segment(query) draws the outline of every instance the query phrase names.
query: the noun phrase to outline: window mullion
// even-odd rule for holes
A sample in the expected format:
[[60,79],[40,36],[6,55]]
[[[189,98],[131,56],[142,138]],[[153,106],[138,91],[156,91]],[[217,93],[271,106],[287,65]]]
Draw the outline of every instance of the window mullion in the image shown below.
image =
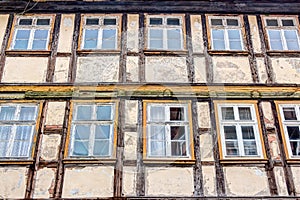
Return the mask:
[[165,134],[166,140],[166,154],[167,156],[171,156],[171,137],[170,124],[168,124],[165,126],[165,130],[166,136]]
[[168,45],[167,47],[168,41],[167,32],[168,28],[166,27],[164,27],[163,30],[163,39],[162,37],[163,43],[163,49],[168,49]]
[[36,29],[34,28],[33,27],[30,31],[30,35],[27,48],[28,49],[32,50],[33,43],[34,37],[34,36]]
[[230,50],[229,40],[228,29],[226,28],[224,28],[224,36],[225,48],[226,50]]
[[100,27],[98,33],[97,45],[97,49],[102,49],[102,45],[103,41],[102,43],[103,35],[103,29],[104,31],[103,27]]
[[244,147],[242,133],[241,129],[241,125],[238,123],[236,126],[237,133],[238,143],[239,148],[240,156],[245,156]]
[[281,29],[280,31],[280,35],[283,47],[283,50],[288,50],[286,39],[284,33],[284,29]]

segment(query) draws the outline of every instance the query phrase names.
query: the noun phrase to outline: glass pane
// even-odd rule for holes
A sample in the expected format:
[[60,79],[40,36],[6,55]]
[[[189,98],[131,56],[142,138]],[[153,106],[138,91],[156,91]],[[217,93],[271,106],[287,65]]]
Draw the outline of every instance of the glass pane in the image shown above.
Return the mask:
[[87,49],[93,49],[97,48],[98,32],[98,30],[93,30],[87,29],[85,30],[84,47],[82,48]]
[[235,126],[224,126],[224,131],[225,139],[228,140],[226,139],[231,139],[235,140],[237,139],[236,128]]
[[234,120],[234,114],[233,107],[221,107],[222,116],[222,120]]
[[251,111],[252,110],[248,107],[239,107],[238,109],[239,115],[239,119],[242,120],[252,120]]
[[26,50],[28,46],[28,40],[16,40],[13,48],[14,49],[18,50],[16,49],[22,49]]
[[89,139],[90,131],[90,126],[88,125],[76,125],[75,128],[75,140],[87,140]]
[[167,30],[168,45],[168,49],[174,49],[176,50],[181,49],[181,37],[180,30],[178,29],[170,29],[172,30]]
[[46,40],[48,36],[48,30],[36,30],[34,33],[34,39],[45,39]]
[[171,140],[185,140],[185,127],[183,126],[171,126]]
[[150,48],[153,49],[162,49],[163,47],[163,31],[159,29],[150,29],[149,34],[150,44]]
[[105,106],[97,106],[97,120],[102,120],[100,121],[107,120],[112,120],[112,107],[109,105]]
[[297,120],[296,113],[295,114],[295,109],[292,107],[286,107],[284,108],[283,109],[284,119],[287,120]]
[[286,41],[288,50],[299,50],[299,44],[296,30],[286,30],[285,29],[284,34]]
[[109,156],[109,149],[110,145],[109,140],[101,140],[99,141],[95,141],[94,146],[93,154],[96,156]]
[[283,50],[282,42],[280,34],[280,31],[278,30],[268,30],[268,34],[270,39],[270,45],[272,50]]
[[31,138],[32,130],[33,127],[31,126],[18,126],[15,138],[13,145],[12,156],[29,156],[29,149],[30,145],[29,143]]
[[222,19],[211,19],[211,25],[222,25]]
[[184,141],[182,142],[171,142],[171,155],[174,156],[185,156],[187,155],[186,150],[186,142]]
[[238,20],[236,19],[227,19],[226,21],[228,26],[238,26]]
[[294,26],[294,23],[292,19],[288,19],[290,20],[282,20],[282,25],[285,26]]
[[165,142],[151,141],[151,148],[150,155],[153,156],[165,156],[166,154]]
[[170,120],[182,121],[186,120],[184,118],[184,108],[182,107],[170,107]]
[[110,125],[98,125],[96,126],[95,139],[110,139],[110,127],[111,129]]
[[116,19],[104,19],[104,25],[116,25]]
[[16,107],[1,107],[0,116],[0,120],[6,120],[4,121],[8,120],[6,121],[12,120],[14,119],[15,111],[16,111]]
[[30,30],[18,30],[17,29],[16,38],[13,49],[27,49],[28,47],[29,38],[30,34]]
[[242,50],[242,46],[240,41],[230,41],[229,44],[229,48],[232,50]]
[[242,136],[244,140],[249,139],[255,139],[254,131],[253,126],[242,126],[241,128],[242,132]]
[[150,121],[155,122],[164,122],[165,120],[165,107],[153,106],[151,106],[150,109]]
[[226,154],[230,156],[234,156],[239,155],[239,153],[238,142],[236,141],[227,141],[225,142],[226,146]]
[[300,138],[299,127],[297,126],[287,126],[287,130],[289,137],[290,140],[300,140]]
[[32,23],[32,19],[20,19],[19,21],[19,25],[31,25]]
[[240,42],[240,30],[234,30],[230,29],[232,30],[228,30],[228,34],[229,40],[239,40]]
[[106,29],[108,30],[103,30],[102,50],[103,49],[115,49],[116,47],[115,40],[116,42],[116,30],[114,29]]
[[87,156],[88,154],[88,141],[76,141],[75,140],[74,145],[73,155],[78,156]]
[[244,146],[244,151],[245,155],[258,155],[257,150],[256,142],[254,141],[245,141],[243,142]]
[[150,18],[150,25],[161,25],[162,23],[162,18]]
[[34,126],[17,126],[17,132],[16,130],[15,140],[30,140],[33,127]]
[[76,120],[91,120],[92,118],[92,106],[77,106],[77,116]]
[[96,49],[97,47],[97,40],[85,40],[84,45],[84,47],[82,48],[87,49]]
[[18,120],[35,120],[36,114],[35,116],[36,108],[34,107],[21,107],[20,115],[20,119]]
[[213,45],[213,49],[218,50],[224,50],[225,48],[224,34],[224,30],[219,30],[213,29],[212,32]]
[[50,25],[50,19],[37,19],[37,25]]
[[11,132],[12,126],[0,126],[0,157],[2,157],[6,156],[8,148],[9,141],[11,136]]
[[27,39],[28,40],[30,36],[30,30],[17,30],[16,37],[16,39]]
[[164,141],[165,139],[165,126],[150,126],[150,139],[153,140],[157,140]]
[[46,49],[47,43],[47,41],[45,40],[34,40],[33,42],[32,49],[36,50],[39,49]]
[[180,20],[177,18],[168,18],[167,21],[167,25],[180,25]]
[[278,22],[277,19],[267,19],[266,22],[267,22],[267,26],[278,26]]
[[86,25],[98,25],[99,23],[99,19],[95,18],[87,18],[86,21]]
[[300,140],[298,141],[290,141],[291,151],[292,149],[292,154],[295,156],[300,156]]

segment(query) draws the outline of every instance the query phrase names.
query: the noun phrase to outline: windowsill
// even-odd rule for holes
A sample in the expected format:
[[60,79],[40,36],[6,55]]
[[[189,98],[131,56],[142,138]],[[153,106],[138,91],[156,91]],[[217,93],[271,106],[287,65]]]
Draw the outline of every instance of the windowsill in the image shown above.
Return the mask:
[[96,49],[88,49],[90,50],[84,49],[78,49],[77,52],[79,54],[120,54],[120,50],[118,49],[114,50],[110,50]]
[[291,55],[295,55],[299,56],[300,50],[268,50],[267,53],[269,55],[276,55],[274,56],[284,54]]
[[113,164],[117,161],[116,160],[115,158],[84,158],[80,157],[76,158],[72,157],[74,158],[67,158],[63,159],[63,163],[68,164],[78,164],[76,163],[82,164],[86,163],[91,164]]
[[261,158],[247,157],[235,157],[233,158],[224,158],[220,159],[220,163],[225,164],[264,164],[268,162],[269,161],[265,158]]
[[33,164],[34,161],[32,159],[28,160],[23,159],[19,158],[21,159],[0,159],[0,165],[28,165]]
[[233,55],[231,54],[240,55],[248,55],[249,53],[248,51],[244,50],[208,50],[208,53],[212,55]]
[[188,53],[188,51],[186,50],[158,50],[144,49],[144,54],[147,55],[187,55]]
[[28,55],[50,55],[51,53],[51,51],[49,50],[6,50],[5,53],[6,51],[6,55],[25,55],[23,54]]
[[300,164],[300,157],[297,157],[293,158],[288,158],[287,161],[288,164]]
[[196,163],[195,159],[183,158],[144,158],[143,162],[146,164],[191,164],[191,165]]

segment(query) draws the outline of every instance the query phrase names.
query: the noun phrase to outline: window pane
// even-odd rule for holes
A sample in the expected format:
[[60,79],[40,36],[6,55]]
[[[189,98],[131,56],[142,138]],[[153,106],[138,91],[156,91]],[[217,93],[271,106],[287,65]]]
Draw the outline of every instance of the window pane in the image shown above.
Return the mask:
[[15,113],[16,109],[16,107],[1,107],[0,116],[0,120],[13,120],[14,118]]
[[80,120],[91,120],[92,118],[92,106],[77,106],[77,118],[75,119]]
[[13,49],[27,49],[28,47],[29,38],[30,34],[30,30],[18,30],[17,29],[16,38]]
[[47,47],[47,43],[48,31],[46,30],[36,30],[34,35],[33,46],[32,44],[32,49],[46,49]]
[[31,25],[32,23],[32,19],[20,19],[19,21],[19,25]]
[[17,30],[16,39],[29,39],[30,35],[30,30]]
[[86,25],[98,25],[99,23],[99,19],[95,18],[87,18],[86,21]]
[[111,129],[110,125],[98,125],[97,127],[96,125],[95,139],[110,139],[110,127]]
[[285,107],[284,109],[283,107],[283,112],[285,120],[297,120],[295,109],[292,107]]
[[20,115],[20,119],[18,120],[35,120],[35,115],[36,117],[35,113],[36,109],[35,107],[21,107]]
[[104,19],[104,25],[116,25],[116,19]]
[[84,43],[84,47],[82,48],[87,49],[93,49],[97,48],[98,32],[98,30],[94,30],[86,29],[85,32]]
[[255,139],[254,130],[253,131],[253,126],[242,126],[241,128],[242,132],[242,136],[244,140],[249,139]]
[[211,19],[211,25],[222,25],[222,19]]
[[2,157],[6,156],[8,148],[9,141],[11,136],[11,132],[12,126],[0,126],[0,157]]
[[89,139],[90,131],[90,126],[88,125],[76,125],[75,128],[75,140],[87,140]]
[[292,149],[292,154],[295,156],[300,156],[300,140],[298,141],[290,141],[291,151]]
[[285,29],[284,34],[286,41],[288,50],[299,50],[299,44],[296,30],[286,30]]
[[87,156],[88,154],[88,141],[76,141],[75,140],[74,145],[73,155],[78,156]]
[[165,139],[165,126],[152,126],[154,125],[150,126],[150,139],[153,140],[157,140],[164,141]]
[[28,46],[28,40],[16,40],[15,43],[14,47],[12,48],[17,50],[18,49],[22,49],[26,50]]
[[232,50],[242,50],[242,47],[240,34],[240,30],[228,30],[229,44],[229,48]]
[[180,20],[177,18],[168,18],[167,21],[167,25],[180,25]]
[[163,47],[163,31],[159,29],[150,29],[149,34],[150,44],[149,44],[150,49],[162,49]]
[[287,130],[289,137],[290,140],[300,140],[300,138],[299,127],[297,126],[287,126]]
[[29,143],[31,138],[32,130],[33,127],[31,126],[17,126],[17,129],[15,139],[13,145],[12,156],[29,156],[29,148],[30,144]]
[[110,105],[106,106],[97,106],[97,120],[102,120],[100,121],[107,120],[111,120],[112,118],[112,114],[111,116],[112,110],[110,109],[112,109]]
[[238,26],[238,20],[236,19],[227,19],[226,21],[228,26]]
[[162,23],[162,18],[150,18],[150,25],[161,25]]
[[243,142],[244,146],[244,151],[245,155],[258,155],[257,150],[256,142],[254,141],[245,141]]
[[48,35],[48,30],[36,30],[34,34],[34,39],[47,39]]
[[233,107],[223,107],[221,108],[222,116],[222,120],[234,120],[234,114]]
[[165,142],[151,141],[150,146],[151,144],[151,148],[150,155],[153,156],[165,156],[166,154]]
[[155,122],[164,122],[165,120],[165,107],[153,106],[151,107],[150,108],[150,121]]
[[186,143],[185,141],[177,142],[173,142],[172,140],[171,145],[171,155],[174,156],[185,156],[187,155],[186,148]]
[[239,155],[239,153],[238,142],[236,141],[226,141],[226,154],[230,156],[234,156]]
[[182,107],[170,107],[170,120],[182,121],[186,120],[184,118],[184,108]]
[[293,20],[289,19],[291,20],[282,20],[282,25],[285,26],[294,26],[294,24]]
[[183,126],[171,126],[171,140],[183,140],[187,139],[185,137],[185,127]]
[[252,110],[248,107],[239,107],[238,109],[239,115],[239,119],[242,120],[252,120],[251,111]]
[[226,139],[231,139],[235,140],[237,139],[236,128],[235,126],[224,126],[224,131],[225,139],[228,140]]
[[33,44],[32,49],[36,50],[41,49],[46,49],[47,41],[45,40],[34,40]]
[[37,25],[50,25],[50,19],[37,19]]
[[219,30],[213,29],[212,32],[213,45],[213,49],[218,50],[224,50],[225,48],[224,34],[224,30]]
[[278,26],[278,22],[277,19],[267,19],[266,22],[267,22],[267,26]]
[[167,30],[168,45],[168,49],[174,49],[176,50],[181,49],[181,38],[180,29],[170,29],[172,30]]
[[116,29],[106,29],[108,30],[103,30],[102,47],[102,49],[115,49],[116,47],[115,40],[116,42]]
[[280,31],[278,30],[268,30],[268,33],[270,41],[270,45],[272,50],[283,50],[282,42],[281,40]]
[[94,146],[93,155],[98,156],[109,156],[109,150],[110,144],[109,140],[97,140],[96,142],[95,140]]

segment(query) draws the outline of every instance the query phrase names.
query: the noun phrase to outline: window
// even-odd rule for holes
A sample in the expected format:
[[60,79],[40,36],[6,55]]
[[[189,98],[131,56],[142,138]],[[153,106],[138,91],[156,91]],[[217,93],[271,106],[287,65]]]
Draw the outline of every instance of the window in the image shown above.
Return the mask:
[[182,50],[184,49],[183,38],[183,27],[182,16],[148,16],[147,21],[148,33],[147,31],[148,37],[148,42],[147,40],[148,49],[153,50]]
[[73,107],[73,112],[71,128],[71,140],[69,152],[69,157],[111,157],[113,152],[113,147],[116,139],[114,134],[116,129],[115,124],[116,117],[115,116],[115,103],[97,103],[93,104],[89,103],[75,103]]
[[277,18],[274,17],[270,18],[265,18],[265,23],[266,31],[268,36],[269,48],[271,50],[299,50],[299,41],[298,24],[295,18]]
[[238,51],[240,50],[244,50],[243,40],[242,33],[242,29],[241,18],[239,17],[224,17],[210,16],[208,17],[210,29],[207,29],[211,31],[210,32],[211,44],[211,49],[214,50],[234,50]]
[[53,17],[48,17],[44,16],[46,17],[17,17],[15,23],[12,42],[11,43],[10,49],[13,50],[48,50],[48,49],[53,22]]
[[262,151],[261,135],[257,119],[257,113],[255,104],[218,103],[218,101],[216,105],[219,132],[219,143],[221,146],[223,158],[236,158],[240,157],[255,158],[263,158]]
[[282,132],[284,133],[283,137],[285,141],[287,150],[287,152],[290,158],[300,158],[300,104],[280,104],[279,107],[281,122],[281,126],[283,130]]
[[37,131],[37,126],[38,104],[0,104],[0,155],[1,159],[5,159],[10,158],[17,159],[22,158],[27,159],[31,156],[32,152],[32,145],[34,142],[34,137]]
[[192,156],[191,148],[192,144],[191,137],[191,121],[189,113],[190,111],[189,104],[185,103],[145,103],[147,111],[146,118],[146,133],[147,143],[145,143],[147,151],[147,158],[191,158]]
[[86,50],[116,50],[118,47],[118,38],[119,26],[120,22],[119,21],[120,17],[118,16],[98,16],[94,15],[92,16],[83,16],[82,28],[82,32],[81,49]]

